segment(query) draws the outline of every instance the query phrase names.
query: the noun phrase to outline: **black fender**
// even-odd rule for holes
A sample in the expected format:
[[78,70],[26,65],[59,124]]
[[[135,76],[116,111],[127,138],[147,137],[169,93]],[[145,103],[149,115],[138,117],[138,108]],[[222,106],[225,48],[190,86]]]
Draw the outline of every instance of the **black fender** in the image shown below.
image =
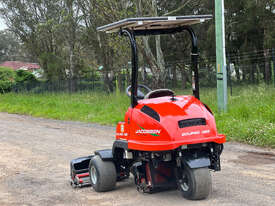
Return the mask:
[[112,149],[107,149],[103,150],[99,150],[95,151],[95,155],[99,155],[102,160],[105,161],[113,161],[113,154]]
[[201,152],[199,153],[193,153],[195,154],[190,153],[184,154],[181,159],[183,165],[187,165],[188,167],[192,169],[205,167],[209,167],[211,164],[210,158],[209,157],[207,153]]
[[116,140],[113,144],[112,151],[114,159],[119,159],[123,158],[123,155],[124,151],[128,150],[128,142],[124,140]]
[[85,173],[89,171],[89,165],[91,158],[95,155],[89,155],[91,156],[82,157],[75,159],[71,160],[70,165],[71,172],[71,176],[73,179],[75,175],[78,174]]
[[113,154],[115,150],[117,148],[125,149],[123,150],[128,150],[128,142],[124,140],[116,140],[115,142],[114,140],[112,151],[113,149]]

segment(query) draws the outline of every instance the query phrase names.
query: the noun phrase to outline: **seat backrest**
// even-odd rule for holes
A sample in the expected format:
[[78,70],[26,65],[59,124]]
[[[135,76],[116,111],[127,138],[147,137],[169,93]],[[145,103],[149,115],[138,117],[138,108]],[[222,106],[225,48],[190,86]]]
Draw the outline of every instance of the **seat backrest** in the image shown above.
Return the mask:
[[154,90],[150,92],[145,95],[144,99],[148,99],[160,97],[167,96],[174,96],[174,92],[172,90],[168,89],[156,89],[158,90]]

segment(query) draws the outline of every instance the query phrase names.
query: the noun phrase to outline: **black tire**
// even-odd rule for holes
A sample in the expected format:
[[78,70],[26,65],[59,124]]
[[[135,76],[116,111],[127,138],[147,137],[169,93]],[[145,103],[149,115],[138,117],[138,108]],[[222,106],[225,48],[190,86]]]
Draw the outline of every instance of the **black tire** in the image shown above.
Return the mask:
[[112,190],[115,188],[117,176],[116,169],[114,163],[110,161],[104,161],[99,157],[101,156],[95,155],[91,160],[89,166],[89,172],[91,184],[93,188],[96,192],[104,192]]
[[212,181],[210,172],[208,168],[207,167],[201,168],[192,169],[187,166],[185,166],[181,173],[181,174],[178,180],[178,187],[183,197],[187,199],[194,200],[199,200],[207,198],[212,188]]

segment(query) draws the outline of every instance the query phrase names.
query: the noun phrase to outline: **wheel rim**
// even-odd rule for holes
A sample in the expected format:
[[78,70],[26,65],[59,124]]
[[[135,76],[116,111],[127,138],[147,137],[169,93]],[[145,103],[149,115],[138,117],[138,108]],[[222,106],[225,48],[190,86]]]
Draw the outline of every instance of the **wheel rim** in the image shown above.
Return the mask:
[[97,172],[95,167],[93,165],[91,168],[91,180],[93,185],[95,185],[97,182]]
[[189,190],[189,183],[187,174],[183,173],[182,178],[180,182],[180,186],[183,191],[185,191],[185,192]]

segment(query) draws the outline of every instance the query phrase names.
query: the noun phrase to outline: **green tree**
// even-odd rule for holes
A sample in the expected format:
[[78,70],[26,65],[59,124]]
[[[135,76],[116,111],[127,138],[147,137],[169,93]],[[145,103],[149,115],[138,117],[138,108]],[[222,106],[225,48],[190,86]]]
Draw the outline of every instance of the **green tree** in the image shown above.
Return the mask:
[[[81,68],[82,62],[79,57],[80,49],[81,47],[79,42],[80,24],[79,22],[80,18],[80,10],[77,6],[76,1],[72,0],[68,1],[64,0],[56,0],[52,1],[48,0],[44,1],[40,0],[29,0],[25,1],[21,0],[7,0],[2,3],[1,13],[8,25],[9,29],[17,35],[24,44],[26,48],[33,56],[37,60],[41,62],[46,75],[49,80],[69,78],[67,79],[74,79],[78,77],[78,72]],[[56,67],[52,65],[56,65],[59,64],[59,70],[60,72],[56,73]],[[71,89],[74,90],[73,83]]]
[[103,64],[103,73],[104,83],[106,90],[111,92],[114,91],[114,86],[113,81],[115,77],[121,75],[121,69],[128,65],[129,55],[129,51],[127,39],[118,37],[116,33],[115,35],[106,34],[102,32],[97,32],[96,28],[100,26],[114,22],[126,17],[133,16],[135,10],[131,1],[121,1],[117,0],[113,1],[105,0],[82,0],[78,2],[81,8],[83,15],[83,20],[86,27],[84,31],[84,35],[83,44],[88,52],[89,51],[96,60],[95,65],[98,67]]
[[0,67],[0,93],[3,93],[11,91],[11,90],[15,83],[15,79],[16,75],[14,71],[12,69],[4,67]]
[[20,47],[19,41],[18,40],[14,35],[14,34],[6,30],[2,31],[0,31],[0,62],[5,62],[3,61],[11,60],[15,59],[17,54],[18,54],[18,50]]

